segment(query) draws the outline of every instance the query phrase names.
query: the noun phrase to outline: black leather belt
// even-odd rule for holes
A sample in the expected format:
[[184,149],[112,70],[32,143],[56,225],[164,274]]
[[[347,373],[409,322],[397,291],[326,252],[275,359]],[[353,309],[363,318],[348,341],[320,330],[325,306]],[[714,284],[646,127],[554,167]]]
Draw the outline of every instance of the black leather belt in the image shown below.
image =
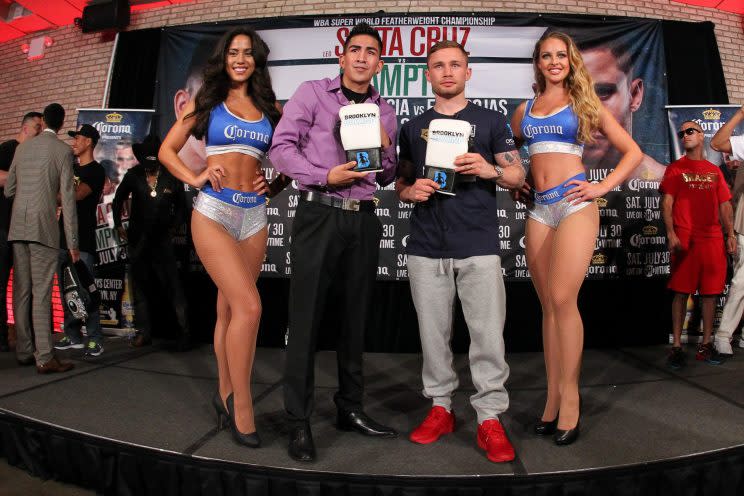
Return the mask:
[[303,200],[317,203],[349,211],[373,212],[376,207],[376,202],[373,200],[362,200],[347,198],[339,198],[313,191],[303,191],[300,196]]

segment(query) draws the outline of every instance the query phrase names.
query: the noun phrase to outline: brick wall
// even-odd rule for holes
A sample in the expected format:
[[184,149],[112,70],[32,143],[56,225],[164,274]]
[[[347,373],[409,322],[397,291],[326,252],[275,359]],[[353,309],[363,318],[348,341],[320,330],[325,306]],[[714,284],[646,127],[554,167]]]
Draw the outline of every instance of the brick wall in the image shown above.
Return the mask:
[[[101,107],[114,40],[98,34],[82,34],[79,29],[70,26],[44,33],[53,37],[55,42],[41,60],[28,62],[19,47],[32,36],[0,44],[0,141],[14,137],[22,115],[29,110],[39,110],[52,101],[60,102],[69,111],[64,129],[72,128],[76,121],[76,108]],[[693,21],[713,21],[716,26],[716,32],[731,102],[744,102],[744,17],[711,9],[687,6],[667,0],[568,0],[492,1],[464,0],[388,1],[374,2],[374,8],[365,11],[407,12],[436,11],[469,11],[567,13],[611,15]],[[254,2],[239,0],[197,0],[191,3],[133,13],[130,30],[231,19],[311,14],[363,13],[360,3],[322,0],[261,0]]]

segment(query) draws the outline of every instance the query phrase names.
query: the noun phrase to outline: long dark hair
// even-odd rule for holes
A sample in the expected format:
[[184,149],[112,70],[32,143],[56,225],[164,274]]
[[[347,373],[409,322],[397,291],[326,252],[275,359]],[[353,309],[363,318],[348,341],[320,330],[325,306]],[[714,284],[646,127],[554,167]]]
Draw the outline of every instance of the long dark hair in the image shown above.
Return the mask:
[[263,112],[274,126],[279,122],[280,114],[276,107],[276,98],[266,66],[269,50],[268,46],[253,29],[246,27],[238,27],[226,33],[217,44],[204,69],[203,78],[203,84],[196,94],[194,111],[186,116],[185,119],[195,117],[195,123],[191,130],[191,134],[198,139],[202,139],[206,133],[211,110],[227,98],[231,82],[225,70],[225,61],[228,50],[232,41],[236,36],[245,35],[251,39],[255,68],[248,81],[247,90],[257,108]]

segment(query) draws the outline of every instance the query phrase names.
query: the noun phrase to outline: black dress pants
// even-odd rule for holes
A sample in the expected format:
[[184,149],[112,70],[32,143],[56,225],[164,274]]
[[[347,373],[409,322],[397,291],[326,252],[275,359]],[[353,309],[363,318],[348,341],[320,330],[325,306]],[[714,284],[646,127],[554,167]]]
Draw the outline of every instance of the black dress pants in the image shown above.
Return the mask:
[[363,386],[362,359],[365,332],[369,323],[382,227],[373,211],[345,211],[338,208],[301,200],[298,206],[292,229],[291,261],[292,271],[289,300],[289,334],[287,346],[284,385],[285,407],[291,424],[308,421],[314,406],[314,369],[317,334],[332,284],[340,284],[343,296],[335,306],[344,316],[337,351],[339,389],[334,398],[337,408],[349,412],[360,411],[362,407]]
[[[172,303],[182,333],[189,333],[189,326],[187,317],[186,300],[182,284],[179,276],[170,236],[149,234],[134,238],[130,236],[129,251],[131,278],[133,288],[135,328],[147,338],[152,337],[152,330],[151,311],[157,311],[158,307],[164,303]],[[153,293],[153,283],[159,284],[162,289],[161,298],[155,301],[150,301]]]

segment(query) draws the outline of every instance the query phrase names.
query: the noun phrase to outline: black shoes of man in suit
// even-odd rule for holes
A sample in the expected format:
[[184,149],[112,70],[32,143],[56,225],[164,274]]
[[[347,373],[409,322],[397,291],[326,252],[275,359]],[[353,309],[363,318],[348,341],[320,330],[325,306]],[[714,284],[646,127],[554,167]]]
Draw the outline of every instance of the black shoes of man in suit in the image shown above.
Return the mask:
[[[393,438],[398,436],[396,431],[373,420],[362,412],[349,412],[338,410],[337,415],[337,429],[344,431],[355,431],[367,436],[383,438]],[[306,462],[310,462],[316,459],[316,452],[309,423],[305,422],[304,423],[293,425],[290,430],[288,452],[291,458],[297,461]]]
[[386,438],[394,438],[398,435],[396,431],[373,420],[363,412],[345,412],[339,409],[337,417],[337,426],[339,430],[348,431],[355,431],[367,436]]
[[293,425],[290,430],[288,453],[291,458],[297,461],[304,462],[311,462],[316,460],[316,452],[310,427],[308,421],[301,424]]

